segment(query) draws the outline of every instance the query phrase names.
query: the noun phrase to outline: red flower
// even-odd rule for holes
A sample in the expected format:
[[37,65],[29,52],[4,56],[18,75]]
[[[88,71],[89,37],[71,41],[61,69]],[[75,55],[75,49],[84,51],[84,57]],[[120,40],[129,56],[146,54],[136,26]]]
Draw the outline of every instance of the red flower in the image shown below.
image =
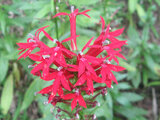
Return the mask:
[[52,18],[54,18],[58,16],[65,15],[69,16],[70,20],[70,25],[71,37],[73,37],[73,39],[71,41],[71,46],[72,50],[77,50],[77,46],[76,37],[77,36],[76,33],[76,16],[78,15],[82,15],[86,16],[90,18],[91,17],[87,14],[85,13],[91,10],[86,10],[82,12],[78,12],[80,11],[77,9],[74,11],[73,5],[72,8],[72,12],[70,14],[62,12],[57,14]]
[[77,105],[77,101],[79,104],[79,105],[85,107],[83,108],[87,108],[86,104],[79,90],[77,89],[75,93],[71,93],[67,94],[62,97],[64,100],[68,100],[73,99],[73,101],[71,103],[71,107],[72,111]]

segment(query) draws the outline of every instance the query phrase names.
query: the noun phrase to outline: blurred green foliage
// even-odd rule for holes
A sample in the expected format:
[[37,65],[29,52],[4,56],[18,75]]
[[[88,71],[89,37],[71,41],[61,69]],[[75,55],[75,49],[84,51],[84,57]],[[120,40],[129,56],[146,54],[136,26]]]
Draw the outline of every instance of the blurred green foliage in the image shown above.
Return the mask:
[[[159,21],[158,10],[160,6],[160,0],[61,0],[61,2],[50,0],[0,0],[0,74],[0,119],[9,120],[30,120],[28,119],[46,120],[55,119],[56,111],[53,109],[53,113],[49,110],[53,108],[50,104],[46,106],[42,103],[47,99],[44,97],[39,95],[34,97],[34,93],[48,85],[45,82],[32,76],[27,66],[33,63],[27,59],[17,61],[18,53],[16,43],[26,41],[28,32],[33,34],[37,28],[47,25],[51,25],[46,31],[54,38],[61,40],[70,36],[69,27],[69,22],[67,17],[63,17],[53,20],[52,17],[56,12],[70,12],[70,6],[73,5],[81,10],[87,9],[91,9],[90,15],[92,19],[89,19],[82,16],[77,16],[77,33],[81,35],[78,39],[79,50],[81,49],[86,42],[93,36],[98,36],[100,32],[101,27],[99,23],[101,21],[99,16],[103,16],[107,23],[111,23],[111,27],[115,28],[117,27],[125,27],[125,32],[120,39],[127,39],[129,45],[123,50],[128,60],[127,62],[120,60],[120,65],[128,69],[123,73],[116,74],[117,79],[119,80],[119,84],[114,87],[114,89],[108,90],[108,95],[104,97],[100,96],[96,99],[103,105],[98,106],[93,109],[86,110],[86,113],[95,113],[99,120],[122,120],[126,119],[133,120],[146,120],[147,110],[134,105],[143,99],[147,96],[143,94],[137,94],[134,89],[141,90],[141,88],[146,88],[152,86],[160,86],[160,62],[159,57],[160,53],[159,37],[159,31],[156,30],[156,25]],[[41,37],[50,47],[52,43],[44,39],[42,34]],[[29,113],[29,111],[33,111],[33,109],[36,109],[36,113],[32,114],[33,112]],[[32,107],[36,100],[36,108]],[[34,115],[39,117],[33,118]]]

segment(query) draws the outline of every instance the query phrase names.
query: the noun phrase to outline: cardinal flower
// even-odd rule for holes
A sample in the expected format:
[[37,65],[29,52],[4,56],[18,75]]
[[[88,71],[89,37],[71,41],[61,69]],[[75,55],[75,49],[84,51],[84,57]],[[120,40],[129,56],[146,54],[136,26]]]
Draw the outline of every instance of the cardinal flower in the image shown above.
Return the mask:
[[[18,59],[25,58],[30,54],[31,54],[32,51],[37,47],[41,49],[41,50],[44,49],[42,50],[47,50],[49,47],[45,45],[42,41],[39,40],[39,36],[42,31],[46,37],[50,40],[53,40],[50,36],[44,29],[48,27],[49,26],[45,26],[45,27],[40,28],[35,32],[35,36],[34,36],[30,34],[31,38],[29,38],[27,39],[27,43],[18,43],[16,44],[20,47],[17,49],[22,51],[18,53],[20,54],[23,53]],[[25,53],[22,52],[26,51],[25,52]]]
[[85,107],[83,108],[87,108],[86,104],[82,96],[80,90],[79,92],[79,88],[78,90],[77,88],[75,93],[71,93],[67,94],[62,97],[64,100],[68,100],[73,99],[73,101],[71,103],[71,107],[72,111],[77,105],[77,101],[79,104],[79,105]]
[[71,41],[71,46],[72,50],[77,50],[77,46],[76,37],[77,36],[76,33],[76,16],[79,15],[83,15],[88,17],[89,18],[91,17],[87,14],[85,13],[91,10],[86,10],[82,12],[78,12],[80,11],[78,9],[74,10],[74,8],[72,5],[71,12],[70,14],[62,12],[57,14],[54,16],[52,17],[54,18],[58,16],[65,15],[69,16],[70,20],[70,26],[71,24],[70,29],[71,33],[71,37],[73,37],[73,39]]

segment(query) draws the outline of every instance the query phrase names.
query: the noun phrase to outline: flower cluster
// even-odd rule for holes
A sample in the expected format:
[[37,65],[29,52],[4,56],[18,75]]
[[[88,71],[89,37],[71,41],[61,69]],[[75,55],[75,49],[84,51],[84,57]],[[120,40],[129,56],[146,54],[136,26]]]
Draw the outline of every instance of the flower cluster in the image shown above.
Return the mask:
[[[33,68],[30,73],[37,76],[46,81],[54,81],[50,86],[44,88],[37,93],[48,96],[48,100],[47,103],[51,103],[54,107],[58,102],[69,104],[71,104],[71,109],[77,108],[81,108],[80,106],[86,108],[90,106],[94,107],[99,102],[93,101],[97,95],[101,94],[104,95],[108,92],[106,88],[111,88],[112,81],[117,84],[118,84],[117,80],[112,71],[118,72],[126,69],[120,66],[117,57],[124,59],[127,59],[120,53],[122,50],[122,46],[127,44],[126,41],[121,41],[116,38],[117,36],[121,35],[124,29],[119,29],[111,32],[110,24],[106,25],[104,19],[100,16],[101,21],[102,25],[102,29],[101,33],[98,38],[96,38],[94,42],[92,42],[94,38],[93,36],[86,44],[81,51],[78,51],[76,38],[80,36],[76,34],[76,15],[82,15],[86,16],[90,18],[89,14],[85,14],[90,10],[87,10],[80,13],[78,9],[74,10],[72,9],[70,14],[66,13],[60,13],[56,14],[53,18],[58,16],[65,15],[69,16],[71,36],[61,41],[61,42],[56,39],[53,39],[45,30],[48,26],[43,27],[37,30],[34,35],[30,35],[30,38],[27,39],[27,43],[16,43],[19,47],[20,52],[21,56],[17,59],[25,58],[27,57],[36,62],[32,65],[29,65],[29,68]],[[41,41],[39,37],[40,33],[43,33],[47,39],[51,40],[56,47],[49,47]],[[69,41],[71,44],[71,51],[65,47],[65,43]],[[91,96],[92,99],[84,98],[85,95]],[[39,48],[37,52],[32,52],[35,48]],[[115,61],[116,65],[111,64],[111,61]],[[101,91],[94,96],[92,95],[98,91]],[[99,85],[99,87],[94,87],[95,83]]]

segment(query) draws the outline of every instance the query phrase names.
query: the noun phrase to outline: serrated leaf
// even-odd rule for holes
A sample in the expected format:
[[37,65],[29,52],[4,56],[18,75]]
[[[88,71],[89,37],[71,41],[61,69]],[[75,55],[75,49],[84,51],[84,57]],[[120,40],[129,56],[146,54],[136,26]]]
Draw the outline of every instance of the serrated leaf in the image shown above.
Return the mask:
[[135,9],[136,11],[136,5],[137,7],[138,0],[129,0],[128,2],[128,6],[130,13],[134,13]]
[[[1,70],[0,75],[0,83],[3,81],[7,73],[9,64],[7,59],[1,56],[0,61],[0,72]],[[2,71],[3,71],[3,72],[2,73]]]
[[2,92],[1,99],[1,104],[2,112],[3,114],[7,114],[7,113],[10,108],[12,102],[13,96],[13,76],[11,73],[5,82]]

